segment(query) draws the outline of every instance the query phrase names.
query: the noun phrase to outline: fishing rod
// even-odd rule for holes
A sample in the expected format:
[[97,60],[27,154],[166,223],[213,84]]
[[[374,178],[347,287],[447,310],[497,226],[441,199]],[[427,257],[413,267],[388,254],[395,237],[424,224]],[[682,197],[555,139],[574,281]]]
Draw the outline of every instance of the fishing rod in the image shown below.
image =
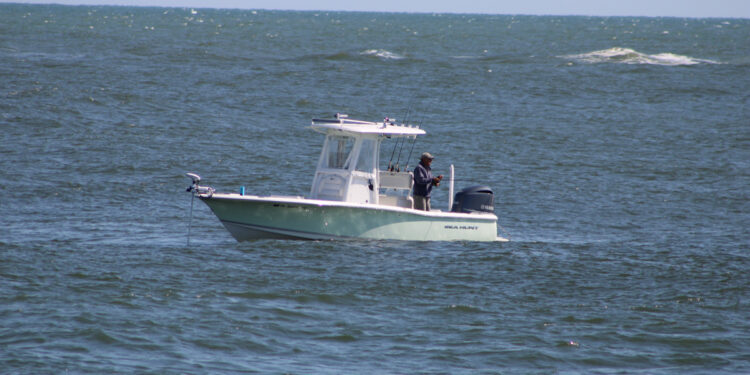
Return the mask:
[[415,98],[415,95],[412,95],[407,108],[406,116],[404,116],[404,120],[403,122],[404,124],[408,124],[408,122],[411,112],[412,105]]
[[452,179],[448,177],[444,177],[441,181],[441,182],[445,181],[464,182],[471,182],[473,183],[477,181],[474,179],[466,179],[462,178],[460,179],[454,178]]
[[[407,163],[405,169],[408,170],[409,164],[409,160],[411,160],[411,156],[415,145],[416,143],[416,139],[417,137],[415,136],[412,143],[412,146],[407,159]],[[421,128],[422,123],[423,119],[422,119],[417,127],[420,128]]]
[[389,171],[393,171],[394,168],[392,164],[392,160],[395,154],[395,151],[398,146],[399,141],[402,139],[398,138],[394,145],[394,146],[391,157],[388,164],[388,169]]
[[[400,161],[400,157],[404,146],[406,141],[406,140],[405,136],[404,139],[401,143],[401,148],[400,148],[397,160],[396,167],[397,171],[400,171],[399,165]],[[407,163],[408,165],[408,162]]]
[[[415,135],[412,142],[412,146],[407,159],[405,170],[407,170],[409,165],[409,161],[415,145],[417,137]],[[403,150],[403,147],[406,141],[405,139],[402,143],[397,160],[396,164],[397,168],[400,163],[400,157]],[[422,119],[417,126],[417,128],[421,128],[422,123],[423,119]],[[410,110],[407,114],[407,116],[410,115]],[[404,123],[404,124],[408,124],[408,121]],[[411,104],[410,103],[409,108],[411,108]]]
[[[394,171],[392,170],[397,169],[400,161],[400,155],[404,145],[405,139],[398,138],[396,142],[393,149],[391,157],[389,161],[388,168],[389,171]],[[408,120],[411,114],[411,110],[412,106],[415,96],[413,95],[409,101],[406,113],[404,117],[404,121],[401,123],[405,125],[408,124]],[[392,160],[394,156],[396,147],[397,148],[400,140],[401,144],[401,147],[399,152],[399,156],[397,160],[396,166],[392,166]]]

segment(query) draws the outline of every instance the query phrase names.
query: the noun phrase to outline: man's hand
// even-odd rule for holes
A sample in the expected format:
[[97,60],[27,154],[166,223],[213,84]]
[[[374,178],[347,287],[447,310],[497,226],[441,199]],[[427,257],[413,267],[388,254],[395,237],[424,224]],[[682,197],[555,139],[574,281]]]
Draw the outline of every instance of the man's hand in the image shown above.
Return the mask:
[[432,179],[434,180],[432,181],[434,186],[439,186],[441,179],[442,181],[443,175],[439,175],[438,177]]

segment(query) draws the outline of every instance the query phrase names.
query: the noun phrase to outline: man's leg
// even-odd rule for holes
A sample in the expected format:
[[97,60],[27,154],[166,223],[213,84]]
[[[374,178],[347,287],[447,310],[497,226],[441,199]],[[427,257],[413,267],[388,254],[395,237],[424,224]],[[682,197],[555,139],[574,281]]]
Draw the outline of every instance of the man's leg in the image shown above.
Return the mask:
[[429,203],[426,197],[417,195],[413,195],[414,203],[414,208],[418,210],[428,210],[427,204]]

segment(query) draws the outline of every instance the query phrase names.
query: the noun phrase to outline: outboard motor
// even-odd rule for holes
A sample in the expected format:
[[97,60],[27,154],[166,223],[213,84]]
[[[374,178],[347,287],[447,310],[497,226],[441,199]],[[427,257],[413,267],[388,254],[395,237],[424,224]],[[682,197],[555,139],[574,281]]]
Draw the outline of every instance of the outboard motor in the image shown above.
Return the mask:
[[494,213],[494,196],[490,187],[481,185],[466,188],[456,194],[453,205],[451,209],[452,212],[472,213],[476,212],[483,213]]

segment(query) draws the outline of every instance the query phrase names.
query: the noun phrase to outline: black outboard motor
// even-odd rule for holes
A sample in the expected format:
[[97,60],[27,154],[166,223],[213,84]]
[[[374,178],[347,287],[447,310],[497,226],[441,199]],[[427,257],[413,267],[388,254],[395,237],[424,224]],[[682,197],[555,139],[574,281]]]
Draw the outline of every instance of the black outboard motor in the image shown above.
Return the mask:
[[494,196],[490,187],[486,186],[473,186],[464,189],[456,194],[451,211],[454,212],[471,213],[475,212],[484,213],[494,213]]

